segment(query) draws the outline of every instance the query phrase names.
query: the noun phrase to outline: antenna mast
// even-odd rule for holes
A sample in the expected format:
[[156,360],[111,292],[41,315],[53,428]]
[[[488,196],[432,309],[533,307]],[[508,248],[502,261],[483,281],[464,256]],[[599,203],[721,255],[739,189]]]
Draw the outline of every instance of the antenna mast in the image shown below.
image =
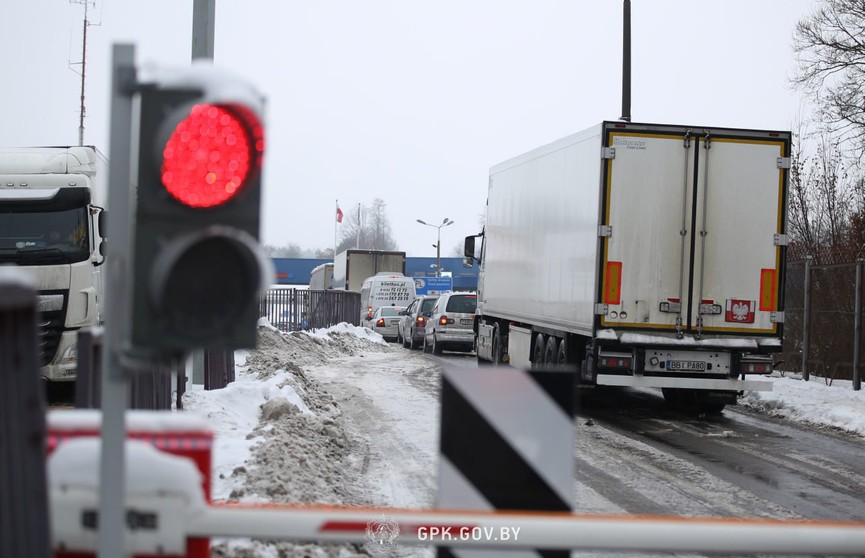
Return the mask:
[[[85,110],[85,89],[86,67],[87,35],[88,28],[91,24],[88,18],[88,9],[90,4],[96,2],[90,2],[87,0],[70,0],[70,3],[74,3],[83,4],[84,8],[83,33],[83,40],[81,64],[81,70],[80,74],[81,78],[80,105],[79,131],[78,138],[78,144],[83,146]],[[76,64],[70,63],[70,67]]]

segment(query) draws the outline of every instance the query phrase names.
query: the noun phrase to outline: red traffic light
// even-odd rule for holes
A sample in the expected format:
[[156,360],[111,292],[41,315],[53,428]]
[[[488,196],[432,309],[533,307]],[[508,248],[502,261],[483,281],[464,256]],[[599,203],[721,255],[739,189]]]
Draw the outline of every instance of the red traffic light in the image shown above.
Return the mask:
[[180,202],[190,207],[203,208],[221,205],[241,191],[252,173],[257,171],[263,149],[262,127],[254,117],[243,118],[237,113],[224,106],[209,104],[195,104],[185,118],[178,123],[165,143],[161,173],[162,184],[171,195]]

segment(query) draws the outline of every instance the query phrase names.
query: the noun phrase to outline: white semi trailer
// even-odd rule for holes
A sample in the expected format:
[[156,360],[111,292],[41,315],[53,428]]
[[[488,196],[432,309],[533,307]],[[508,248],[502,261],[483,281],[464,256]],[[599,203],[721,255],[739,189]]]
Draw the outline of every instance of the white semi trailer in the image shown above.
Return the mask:
[[336,255],[333,266],[332,288],[361,292],[364,281],[368,278],[382,272],[396,272],[405,275],[405,262],[406,256],[405,252],[399,251],[370,250],[362,249],[348,249]]
[[63,147],[0,148],[0,265],[9,264],[17,265],[37,281],[39,290],[41,372],[48,381],[72,381],[77,373],[77,333],[80,328],[99,324],[102,316],[103,290],[100,266],[104,263],[103,241],[106,235],[104,225],[108,164],[106,158],[94,147]]
[[487,216],[483,234],[466,238],[466,255],[479,261],[479,299],[475,327],[479,364],[507,362],[520,367],[560,364],[574,367],[584,384],[662,388],[666,399],[679,403],[693,403],[709,411],[719,411],[743,390],[769,390],[772,384],[758,377],[773,370],[772,355],[781,351],[786,240],[786,214],[791,133],[785,132],[614,122],[605,122],[495,166],[490,171]]

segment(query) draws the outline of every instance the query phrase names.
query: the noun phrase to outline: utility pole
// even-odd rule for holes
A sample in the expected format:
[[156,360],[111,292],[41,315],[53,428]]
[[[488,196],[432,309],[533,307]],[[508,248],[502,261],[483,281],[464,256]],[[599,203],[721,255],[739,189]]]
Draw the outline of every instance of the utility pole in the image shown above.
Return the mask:
[[631,122],[631,7],[630,0],[623,0],[623,55],[622,59],[623,63],[622,70],[622,114],[620,119],[627,122]]
[[[191,60],[201,59],[213,61],[214,56],[215,3],[215,0],[193,0],[192,36],[191,51]],[[190,364],[193,385],[203,385],[207,374],[204,348],[191,351]],[[231,361],[233,367],[234,360],[232,352]]]
[[451,225],[455,222],[449,218],[445,218],[440,225],[435,225],[431,224],[417,218],[417,222],[423,225],[432,227],[437,229],[437,242],[435,246],[437,250],[436,261],[436,277],[441,277],[440,254],[440,236],[442,227]]
[[214,60],[214,39],[215,17],[215,0],[193,0],[193,7],[192,50],[192,61],[200,58]]

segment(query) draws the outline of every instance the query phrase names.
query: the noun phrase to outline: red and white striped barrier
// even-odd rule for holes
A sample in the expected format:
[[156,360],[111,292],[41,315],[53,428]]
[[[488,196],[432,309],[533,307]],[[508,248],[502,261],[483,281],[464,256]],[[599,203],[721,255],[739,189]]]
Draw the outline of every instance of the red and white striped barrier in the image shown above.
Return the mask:
[[636,516],[605,516],[556,513],[421,511],[369,508],[347,508],[284,506],[213,505],[190,519],[187,529],[188,536],[205,537],[247,537],[274,540],[294,540],[367,543],[377,542],[376,532],[396,535],[381,543],[393,545],[437,545],[474,547],[595,550],[612,551],[736,553],[743,554],[767,553],[861,555],[865,546],[865,522]]

